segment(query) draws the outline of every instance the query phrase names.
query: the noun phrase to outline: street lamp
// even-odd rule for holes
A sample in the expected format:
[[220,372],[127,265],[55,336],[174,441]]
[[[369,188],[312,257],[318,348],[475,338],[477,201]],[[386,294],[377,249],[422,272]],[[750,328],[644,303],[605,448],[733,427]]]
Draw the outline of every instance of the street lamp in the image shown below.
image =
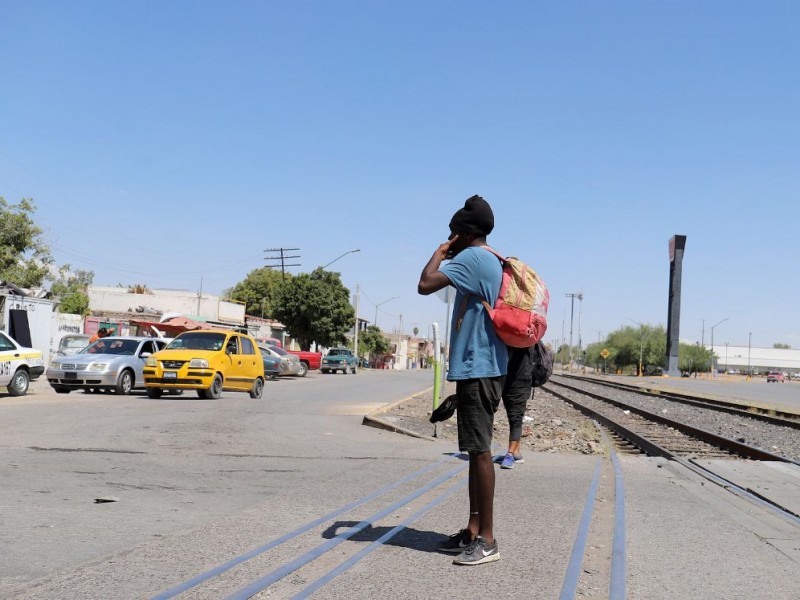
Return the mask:
[[338,260],[347,255],[353,253],[360,252],[360,249],[354,249],[344,253],[328,263],[322,267],[320,268],[324,269],[326,268]]
[[643,375],[643,349],[644,329],[644,325],[641,323],[630,318],[626,318],[626,319],[635,323],[640,326],[640,347],[639,370],[639,376],[642,377]]
[[373,323],[377,328],[377,325],[378,307],[394,299],[398,299],[400,297],[398,296],[394,296],[375,305],[375,315]]
[[711,327],[711,363],[712,379],[716,377],[716,372],[714,356],[714,331],[715,327],[730,319],[728,318],[724,318]]

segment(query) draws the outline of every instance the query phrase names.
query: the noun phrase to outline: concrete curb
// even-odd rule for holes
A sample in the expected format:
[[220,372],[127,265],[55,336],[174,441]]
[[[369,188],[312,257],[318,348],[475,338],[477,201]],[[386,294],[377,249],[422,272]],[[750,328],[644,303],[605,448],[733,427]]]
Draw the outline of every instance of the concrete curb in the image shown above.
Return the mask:
[[432,386],[422,391],[389,404],[380,407],[372,411],[363,417],[362,425],[369,426],[429,441],[442,441],[434,437],[423,435],[405,428],[397,426],[385,420],[380,418],[380,416],[390,411],[396,407],[417,397],[421,394],[425,394],[433,390]]

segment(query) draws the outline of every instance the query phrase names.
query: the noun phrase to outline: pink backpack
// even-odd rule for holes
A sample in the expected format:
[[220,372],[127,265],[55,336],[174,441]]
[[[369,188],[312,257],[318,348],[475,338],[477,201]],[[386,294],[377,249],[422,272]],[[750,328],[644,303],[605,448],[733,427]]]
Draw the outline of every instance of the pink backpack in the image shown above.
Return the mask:
[[[546,284],[533,269],[515,257],[505,258],[490,247],[482,246],[501,261],[503,271],[500,291],[493,307],[484,299],[481,300],[492,321],[498,336],[508,347],[527,348],[535,345],[544,336],[547,326],[546,316],[549,303],[549,294]],[[461,310],[461,317],[466,310],[466,298]],[[457,321],[460,326],[461,318]]]

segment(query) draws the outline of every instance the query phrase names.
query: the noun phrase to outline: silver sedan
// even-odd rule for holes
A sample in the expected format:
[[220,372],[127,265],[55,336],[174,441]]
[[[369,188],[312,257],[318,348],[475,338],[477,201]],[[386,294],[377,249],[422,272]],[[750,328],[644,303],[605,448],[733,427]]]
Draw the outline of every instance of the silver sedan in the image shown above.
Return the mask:
[[163,338],[110,336],[98,340],[75,355],[55,359],[46,371],[46,376],[50,384],[57,393],[67,393],[76,389],[82,389],[87,392],[112,391],[117,394],[124,395],[130,394],[134,388],[143,388],[144,384],[142,372],[146,357],[165,347],[169,340]]
[[281,359],[281,376],[294,375],[298,375],[303,370],[303,366],[298,356],[290,353],[282,348],[268,344],[266,345],[260,345],[259,348],[268,351],[271,355]]

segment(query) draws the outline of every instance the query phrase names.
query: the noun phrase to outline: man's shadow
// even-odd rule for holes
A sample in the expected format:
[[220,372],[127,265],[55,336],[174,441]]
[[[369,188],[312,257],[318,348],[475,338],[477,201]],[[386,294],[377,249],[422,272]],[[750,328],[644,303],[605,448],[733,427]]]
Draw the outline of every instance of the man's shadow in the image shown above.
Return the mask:
[[[448,538],[440,532],[421,530],[409,527],[404,527],[395,535],[382,544],[407,548],[423,552],[442,553],[436,547]],[[376,541],[395,527],[389,526],[374,527],[371,525],[347,539],[354,541],[370,543]],[[331,539],[357,525],[357,521],[336,521],[321,534],[326,539]]]

